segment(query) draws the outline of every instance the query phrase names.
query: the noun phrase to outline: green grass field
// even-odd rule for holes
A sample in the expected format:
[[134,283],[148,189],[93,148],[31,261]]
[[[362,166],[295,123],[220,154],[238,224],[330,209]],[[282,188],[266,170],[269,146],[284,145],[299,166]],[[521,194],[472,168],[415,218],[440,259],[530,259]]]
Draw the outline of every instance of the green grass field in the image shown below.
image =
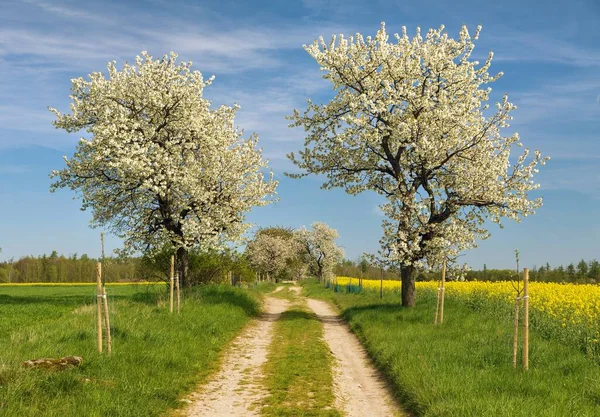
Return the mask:
[[323,328],[317,317],[305,307],[297,304],[282,314],[281,318],[275,323],[275,335],[269,351],[268,360],[264,367],[265,377],[265,385],[270,395],[265,399],[262,414],[266,416],[281,417],[311,416],[316,417],[337,417],[341,415],[334,408],[332,364],[333,360],[328,345],[323,339]]
[[531,416],[541,417],[574,416],[600,416],[600,367],[576,349],[542,337],[532,328],[530,346],[530,372],[512,368],[512,317],[501,318],[482,309],[476,310],[449,297],[446,301],[444,326],[432,326],[436,301],[433,295],[418,294],[417,307],[412,309],[402,309],[399,294],[386,293],[382,301],[376,292],[356,294],[335,293],[312,281],[305,281],[303,285],[309,297],[329,299],[339,307],[352,330],[358,335],[376,364],[387,377],[403,405],[417,416],[427,417],[502,416],[506,417]]
[[[35,416],[159,416],[167,409],[179,406],[178,398],[201,381],[218,366],[220,352],[259,309],[258,294],[225,286],[206,286],[186,294],[181,315],[169,315],[165,285],[108,287],[113,346],[113,355],[99,354],[96,346],[95,287],[0,287],[0,416]],[[58,358],[77,354],[85,359],[81,367],[64,371],[32,370],[21,367],[21,361],[44,357]]]
[[[227,286],[204,286],[186,294],[181,315],[169,315],[165,285],[108,286],[113,336],[113,355],[99,354],[96,347],[95,288],[91,286],[0,287],[0,416],[157,416],[180,406],[180,399],[217,369],[221,352],[248,321],[259,313],[259,297],[275,288],[272,283],[244,290]],[[529,372],[512,368],[512,318],[447,297],[444,326],[432,326],[435,300],[430,293],[419,294],[417,308],[402,309],[398,293],[386,293],[382,301],[374,291],[357,294],[334,293],[309,280],[303,284],[307,296],[330,300],[339,307],[352,330],[358,335],[376,364],[386,376],[403,406],[416,416],[427,417],[499,416],[504,417],[600,416],[600,366],[577,349],[540,335],[532,328]],[[331,383],[331,354],[322,339],[322,325],[298,303],[275,323],[275,335],[264,371],[266,388],[270,395],[263,402],[262,414],[270,416],[335,416]],[[81,367],[63,371],[32,370],[23,368],[20,363],[28,359],[79,355],[85,359]],[[275,296],[295,300],[286,287]]]

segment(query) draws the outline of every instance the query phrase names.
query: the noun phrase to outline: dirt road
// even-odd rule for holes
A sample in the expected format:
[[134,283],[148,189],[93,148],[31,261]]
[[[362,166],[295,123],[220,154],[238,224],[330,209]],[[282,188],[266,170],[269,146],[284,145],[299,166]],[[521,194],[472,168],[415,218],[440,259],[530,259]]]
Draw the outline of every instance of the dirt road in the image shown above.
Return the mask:
[[308,306],[313,310],[323,323],[324,329],[324,337],[337,361],[337,365],[334,371],[334,391],[336,395],[336,407],[348,417],[378,417],[399,416],[403,415],[394,402],[391,395],[375,369],[370,363],[362,346],[355,335],[351,333],[341,319],[327,302],[313,299],[307,299]]
[[273,336],[273,324],[287,308],[289,304],[287,300],[265,297],[265,313],[238,336],[224,357],[222,367],[216,375],[196,393],[187,398],[190,405],[186,410],[186,415],[192,417],[257,416],[259,411],[253,409],[253,404],[267,394],[261,386],[261,369],[267,358],[267,352]]
[[[221,369],[198,392],[191,395],[185,400],[191,404],[184,410],[185,415],[191,417],[218,417],[222,416],[235,417],[258,416],[260,412],[260,401],[269,395],[262,385],[262,368],[267,359],[268,350],[273,339],[274,323],[291,304],[288,300],[271,297],[265,297],[265,313],[237,337],[223,359]],[[365,352],[355,335],[351,333],[341,319],[327,302],[301,297],[301,286],[289,286],[296,299],[305,300],[309,308],[314,311],[323,324],[324,338],[335,358],[334,381],[335,407],[347,417],[376,417],[405,416],[397,406],[378,373],[369,361]],[[284,287],[278,287],[275,292],[281,291]]]

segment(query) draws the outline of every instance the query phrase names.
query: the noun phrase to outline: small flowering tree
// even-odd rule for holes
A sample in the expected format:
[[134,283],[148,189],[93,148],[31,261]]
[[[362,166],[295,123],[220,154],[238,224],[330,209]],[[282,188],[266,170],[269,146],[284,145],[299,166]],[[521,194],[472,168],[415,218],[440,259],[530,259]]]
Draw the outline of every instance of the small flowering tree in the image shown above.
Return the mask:
[[246,229],[245,215],[252,207],[268,204],[277,184],[272,178],[265,179],[262,170],[267,167],[257,146],[257,135],[242,140],[242,132],[234,126],[234,116],[238,106],[211,109],[209,101],[203,97],[204,88],[211,84],[212,78],[206,82],[199,71],[190,71],[191,63],[177,63],[175,52],[156,60],[143,51],[133,65],[127,64],[119,72],[114,61],[108,64],[108,78],[100,72],[90,73],[88,82],[82,78],[72,79],[71,114],[64,114],[50,107],[57,118],[52,124],[69,132],[85,130],[91,137],[80,139],[73,157],[65,160],[67,167],[50,175],[57,180],[51,186],[51,190],[68,187],[81,193],[83,209],[91,208],[93,213],[92,226],[104,226],[123,239],[126,249],[148,251],[162,248],[166,242],[176,251],[178,269],[185,285],[187,281],[189,249],[196,246],[205,249],[220,247],[226,241],[237,240]]
[[[248,243],[246,250],[246,254],[252,266],[259,272],[267,275],[268,279],[270,279],[281,273],[296,255],[296,248],[294,240],[291,237],[291,232],[280,228],[269,228],[259,230],[256,234],[254,239]],[[281,233],[282,231],[288,233]]]
[[322,222],[314,222],[310,230],[303,227],[295,231],[295,238],[299,245],[299,249],[308,267],[309,271],[317,277],[320,282],[331,277],[334,267],[343,259],[344,253],[343,249],[336,245],[335,241],[338,236],[338,232]]
[[336,94],[329,103],[320,105],[308,100],[308,108],[302,114],[295,109],[292,126],[303,127],[307,133],[304,150],[297,156],[292,153],[288,157],[305,172],[289,175],[297,178],[313,173],[327,176],[323,188],[343,187],[350,195],[372,189],[387,199],[381,208],[385,216],[381,244],[389,259],[400,264],[402,283],[402,306],[415,306],[415,269],[423,263],[439,264],[442,259],[455,258],[458,253],[475,245],[476,240],[489,237],[483,225],[486,218],[499,223],[502,217],[518,220],[532,213],[543,203],[541,199],[529,200],[528,192],[539,187],[532,179],[539,165],[546,161],[537,150],[531,159],[527,148],[516,158],[509,158],[513,146],[522,146],[518,134],[503,136],[499,130],[509,126],[510,112],[516,108],[505,95],[494,112],[487,111],[491,88],[485,86],[497,80],[503,73],[491,77],[488,72],[493,56],[491,52],[483,65],[470,59],[480,27],[472,38],[464,25],[457,40],[448,37],[443,28],[429,30],[424,40],[419,30],[411,40],[405,30],[391,42],[383,24],[375,37],[334,37],[329,44],[321,38],[305,48],[320,66],[325,78],[333,84]]

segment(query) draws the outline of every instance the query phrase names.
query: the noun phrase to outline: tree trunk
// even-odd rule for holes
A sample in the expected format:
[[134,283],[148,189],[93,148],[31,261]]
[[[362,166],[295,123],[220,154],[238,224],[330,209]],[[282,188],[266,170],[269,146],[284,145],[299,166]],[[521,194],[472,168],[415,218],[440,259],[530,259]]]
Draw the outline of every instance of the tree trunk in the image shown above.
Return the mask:
[[176,257],[177,271],[179,272],[180,282],[182,287],[191,287],[192,283],[189,279],[188,273],[189,267],[189,261],[188,250],[183,247],[179,247],[176,253]]
[[407,266],[401,266],[401,276],[402,284],[401,288],[402,304],[403,307],[414,307],[416,304],[415,281],[415,273],[416,271],[413,265]]

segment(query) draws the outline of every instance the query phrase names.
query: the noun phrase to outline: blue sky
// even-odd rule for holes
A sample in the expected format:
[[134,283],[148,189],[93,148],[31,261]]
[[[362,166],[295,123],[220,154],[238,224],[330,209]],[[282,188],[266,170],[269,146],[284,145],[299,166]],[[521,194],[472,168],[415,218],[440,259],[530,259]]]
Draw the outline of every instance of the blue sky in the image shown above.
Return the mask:
[[[52,0],[0,1],[0,260],[51,252],[99,255],[99,230],[88,228],[91,213],[79,211],[80,203],[69,190],[50,194],[48,173],[63,166],[62,155],[72,155],[79,136],[53,129],[47,105],[68,111],[70,79],[105,69],[107,61],[130,62],[144,49],[156,57],[175,50],[182,60],[190,60],[205,76],[216,75],[215,83],[204,92],[215,104],[241,104],[236,123],[248,133],[258,133],[263,151],[280,182],[278,204],[254,210],[248,217],[253,224],[299,227],[320,220],[337,229],[348,257],[355,259],[363,252],[376,252],[381,232],[378,196],[368,193],[353,198],[340,190],[321,190],[319,178],[293,180],[282,176],[283,171],[294,169],[284,155],[303,145],[303,131],[288,128],[285,118],[295,108],[303,108],[306,97],[321,103],[333,95],[330,86],[322,79],[318,66],[301,47],[321,35],[360,33],[374,35],[383,19],[389,32],[399,32],[404,24],[412,34],[418,25],[424,30],[444,24],[454,38],[463,23],[473,30],[479,24],[484,25],[474,56],[484,58],[491,49],[496,54],[490,72],[504,71],[504,77],[492,86],[495,99],[505,92],[517,106],[510,131],[518,131],[525,145],[553,158],[538,175],[545,206],[519,224],[506,220],[504,230],[490,225],[492,236],[462,258],[474,268],[513,267],[515,247],[521,251],[521,265],[562,264],[600,257],[600,219],[598,207],[600,198],[600,4],[597,0],[576,0],[552,3],[529,0],[496,2],[452,1],[407,2],[403,1],[232,1],[153,0],[100,2]],[[119,247],[118,239],[107,239],[107,249]]]

